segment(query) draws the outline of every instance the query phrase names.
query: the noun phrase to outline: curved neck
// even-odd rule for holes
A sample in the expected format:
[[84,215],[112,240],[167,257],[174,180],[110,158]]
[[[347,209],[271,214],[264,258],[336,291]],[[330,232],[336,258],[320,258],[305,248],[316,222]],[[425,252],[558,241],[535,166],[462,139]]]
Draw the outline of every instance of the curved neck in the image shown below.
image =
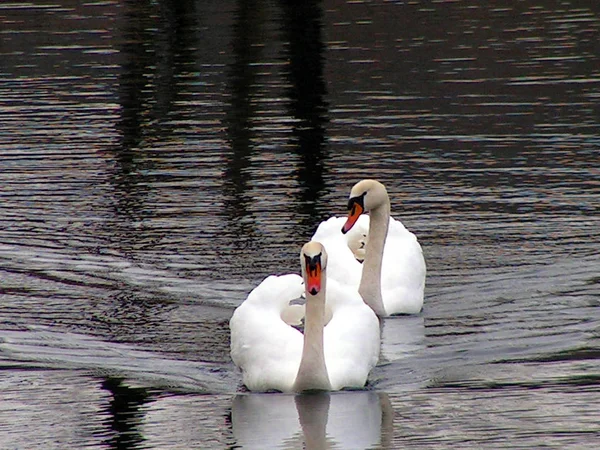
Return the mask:
[[300,366],[294,384],[294,391],[299,392],[319,390],[330,390],[331,386],[325,362],[324,349],[325,303],[326,279],[325,269],[321,274],[321,290],[314,296],[306,291],[306,306],[304,336],[304,342]]
[[364,262],[361,280],[359,288],[359,292],[366,304],[370,306],[378,316],[385,316],[386,312],[384,306],[381,291],[381,273],[384,248],[389,226],[390,212],[390,206],[389,201],[378,207],[370,211],[370,219],[368,241],[366,245]]

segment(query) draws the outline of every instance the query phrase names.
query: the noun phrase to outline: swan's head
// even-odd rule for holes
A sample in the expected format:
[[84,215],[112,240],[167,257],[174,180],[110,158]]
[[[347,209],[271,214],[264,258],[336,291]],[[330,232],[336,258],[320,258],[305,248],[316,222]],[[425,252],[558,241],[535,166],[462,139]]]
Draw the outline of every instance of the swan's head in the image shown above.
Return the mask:
[[385,186],[379,182],[371,179],[365,179],[354,185],[349,196],[348,207],[348,218],[342,229],[342,233],[347,233],[354,225],[360,216],[362,214],[386,204],[390,201]]
[[348,246],[354,255],[355,259],[359,261],[359,262],[363,262],[366,254],[366,245],[368,241],[368,234],[364,232],[357,226],[353,227],[348,233]]
[[306,288],[306,292],[311,295],[315,295],[320,292],[322,285],[323,272],[327,264],[327,254],[324,247],[321,243],[314,241],[310,241],[303,246],[300,255],[300,259],[303,277],[305,281]]

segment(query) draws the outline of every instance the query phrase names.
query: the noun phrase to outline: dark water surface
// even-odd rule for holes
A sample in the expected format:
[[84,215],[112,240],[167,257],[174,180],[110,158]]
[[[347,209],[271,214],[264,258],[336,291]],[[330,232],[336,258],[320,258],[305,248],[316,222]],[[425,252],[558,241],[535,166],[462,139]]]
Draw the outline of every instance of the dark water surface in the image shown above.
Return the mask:
[[[600,446],[600,5],[581,1],[455,2],[398,1],[89,1],[2,2],[0,11],[0,448],[128,448],[595,448]],[[347,195],[353,183],[368,176],[383,181],[391,196],[393,215],[419,236],[428,266],[425,308],[419,316],[386,319],[383,324],[382,356],[366,391],[307,397],[244,394],[229,355],[228,319],[250,289],[271,273],[297,272],[297,251],[326,217],[344,214]]]

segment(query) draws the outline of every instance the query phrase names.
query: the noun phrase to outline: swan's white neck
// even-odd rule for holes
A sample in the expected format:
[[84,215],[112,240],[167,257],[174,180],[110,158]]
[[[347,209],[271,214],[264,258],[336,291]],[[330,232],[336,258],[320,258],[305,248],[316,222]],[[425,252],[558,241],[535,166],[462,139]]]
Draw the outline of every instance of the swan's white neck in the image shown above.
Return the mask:
[[378,316],[385,316],[386,312],[383,302],[381,290],[381,275],[383,255],[384,248],[389,226],[390,210],[390,205],[389,200],[378,207],[371,209],[370,214],[369,234],[366,246],[361,280],[359,288],[359,292],[367,305],[369,305]]
[[321,290],[315,295],[311,295],[307,290],[306,295],[306,306],[303,350],[299,369],[294,384],[294,391],[299,392],[317,390],[331,390],[331,386],[325,362],[324,351],[324,338],[326,286],[326,274],[324,268],[321,273]]

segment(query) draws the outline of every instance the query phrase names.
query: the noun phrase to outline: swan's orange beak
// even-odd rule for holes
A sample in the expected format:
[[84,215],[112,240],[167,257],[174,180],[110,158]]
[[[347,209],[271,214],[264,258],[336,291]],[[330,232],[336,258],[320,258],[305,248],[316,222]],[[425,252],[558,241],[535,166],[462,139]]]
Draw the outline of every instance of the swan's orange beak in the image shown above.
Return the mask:
[[307,258],[306,263],[306,267],[307,281],[306,290],[312,295],[316,295],[321,289],[321,277],[322,269],[321,264],[320,257],[312,259]]
[[364,211],[364,209],[362,205],[355,201],[353,202],[351,201],[349,205],[350,208],[347,219],[342,229],[342,233],[346,233],[353,227],[360,216]]

